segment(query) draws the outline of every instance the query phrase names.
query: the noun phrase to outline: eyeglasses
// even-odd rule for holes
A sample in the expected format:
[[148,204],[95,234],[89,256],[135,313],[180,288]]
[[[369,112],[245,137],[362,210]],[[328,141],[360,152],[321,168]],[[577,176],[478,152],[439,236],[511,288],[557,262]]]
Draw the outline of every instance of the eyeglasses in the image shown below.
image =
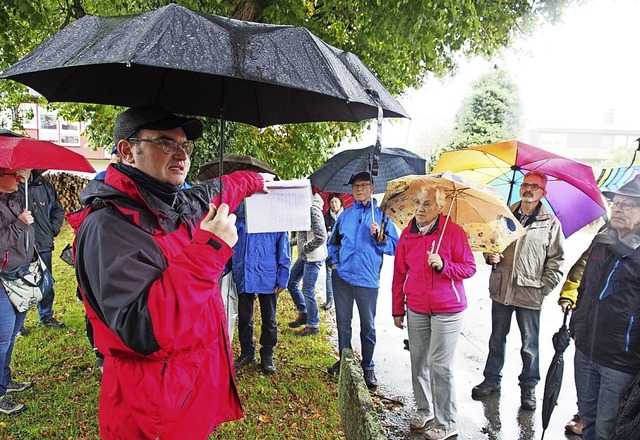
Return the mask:
[[195,147],[195,143],[192,141],[188,141],[180,143],[172,139],[167,138],[153,139],[148,139],[132,137],[127,140],[134,142],[147,142],[155,144],[157,147],[162,148],[163,151],[168,154],[173,154],[177,152],[181,149],[189,156],[191,155]]
[[543,187],[537,184],[533,183],[528,183],[524,182],[520,184],[520,187],[523,189],[527,189],[529,188],[535,191],[536,190],[543,188]]
[[365,188],[371,185],[371,183],[360,183],[358,184],[352,184],[352,188],[358,189]]
[[613,210],[614,209],[619,209],[624,212],[628,212],[635,208],[639,206],[637,203],[629,203],[617,201],[612,201],[609,207]]
[[417,209],[420,207],[427,209],[431,208],[431,207],[436,205],[436,203],[435,202],[427,201],[423,203],[417,200],[415,200],[414,203],[415,208]]

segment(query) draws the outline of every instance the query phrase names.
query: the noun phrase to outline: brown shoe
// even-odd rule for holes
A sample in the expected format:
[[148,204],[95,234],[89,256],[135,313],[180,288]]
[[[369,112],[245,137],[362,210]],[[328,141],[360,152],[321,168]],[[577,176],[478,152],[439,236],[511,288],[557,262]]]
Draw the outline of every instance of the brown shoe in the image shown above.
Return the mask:
[[299,336],[305,336],[316,335],[320,333],[320,332],[319,328],[309,327],[310,326],[305,326],[304,328],[296,332],[295,333]]
[[583,423],[579,414],[575,414],[571,420],[565,425],[565,430],[568,432],[578,435],[582,435],[583,425]]
[[299,313],[297,319],[289,323],[288,326],[291,328],[297,328],[307,324],[307,314],[303,314]]

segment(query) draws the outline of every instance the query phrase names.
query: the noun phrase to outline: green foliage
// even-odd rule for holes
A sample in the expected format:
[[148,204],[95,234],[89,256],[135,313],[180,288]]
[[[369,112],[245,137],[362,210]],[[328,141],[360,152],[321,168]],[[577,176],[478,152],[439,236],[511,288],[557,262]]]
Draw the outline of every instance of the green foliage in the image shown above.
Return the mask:
[[[0,438],[4,440],[63,439],[98,439],[98,407],[100,372],[95,366],[95,357],[85,336],[84,309],[82,303],[76,301],[76,283],[73,269],[54,255],[53,264],[56,294],[55,307],[56,317],[66,324],[65,329],[52,329],[37,325],[37,311],[29,310],[25,324],[30,333],[17,339],[13,354],[12,373],[15,380],[31,380],[35,382],[33,390],[13,395],[28,407],[27,411],[14,417],[0,415]],[[337,407],[337,379],[329,377],[324,370],[334,362],[334,350],[328,338],[322,336],[301,338],[285,325],[298,315],[287,292],[280,296],[278,311],[279,335],[275,356],[278,372],[273,376],[262,375],[257,364],[237,373],[237,384],[245,416],[239,421],[220,425],[210,438],[246,440],[284,438],[307,439],[334,439],[343,437]],[[56,241],[57,252],[73,239],[71,229],[66,223]],[[260,329],[260,314],[257,312],[255,328]],[[326,335],[328,331],[324,322],[321,322],[322,335]],[[233,352],[239,353],[237,337],[233,345]]]
[[[517,33],[533,28],[538,19],[557,19],[563,9],[571,0],[473,0],[395,0],[391,1],[345,0],[6,0],[0,7],[0,26],[6,31],[0,35],[0,69],[5,69],[67,24],[84,15],[117,15],[139,13],[174,2],[198,11],[258,22],[304,26],[330,44],[356,54],[395,96],[410,88],[418,88],[429,71],[443,76],[456,70],[455,57],[459,54],[489,56],[508,44]],[[365,124],[301,124],[264,130],[233,128],[225,135],[230,152],[249,152],[273,165],[283,177],[304,177],[327,157],[346,135],[358,136]],[[87,134],[94,149],[109,145],[114,109],[80,104],[54,104],[63,114],[84,121],[91,121]],[[29,101],[26,88],[9,81],[0,81],[0,110],[13,109],[21,102]],[[193,158],[193,169],[197,170],[205,158],[215,155],[215,129],[206,139],[207,148]],[[19,120],[13,128],[20,128]]]

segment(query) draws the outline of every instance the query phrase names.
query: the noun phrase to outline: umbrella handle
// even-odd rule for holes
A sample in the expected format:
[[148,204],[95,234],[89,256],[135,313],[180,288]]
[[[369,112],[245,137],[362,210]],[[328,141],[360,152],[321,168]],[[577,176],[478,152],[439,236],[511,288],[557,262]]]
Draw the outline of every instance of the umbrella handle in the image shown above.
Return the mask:
[[439,238],[437,246],[435,251],[436,255],[439,251],[440,246],[444,235],[445,230],[449,220],[453,205],[455,201],[458,192],[454,192],[454,194],[447,214],[445,222],[443,226],[441,234]]
[[570,307],[566,307],[565,312],[564,310],[563,326],[566,326],[567,318],[571,310],[571,308]]

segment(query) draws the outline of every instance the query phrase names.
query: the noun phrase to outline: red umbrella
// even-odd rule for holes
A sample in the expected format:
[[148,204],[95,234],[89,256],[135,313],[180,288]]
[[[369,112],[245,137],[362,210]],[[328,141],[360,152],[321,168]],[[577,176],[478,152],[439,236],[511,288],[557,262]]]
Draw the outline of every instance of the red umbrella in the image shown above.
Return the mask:
[[0,168],[50,169],[87,172],[95,173],[95,170],[84,156],[48,141],[43,141],[24,137],[0,136]]

